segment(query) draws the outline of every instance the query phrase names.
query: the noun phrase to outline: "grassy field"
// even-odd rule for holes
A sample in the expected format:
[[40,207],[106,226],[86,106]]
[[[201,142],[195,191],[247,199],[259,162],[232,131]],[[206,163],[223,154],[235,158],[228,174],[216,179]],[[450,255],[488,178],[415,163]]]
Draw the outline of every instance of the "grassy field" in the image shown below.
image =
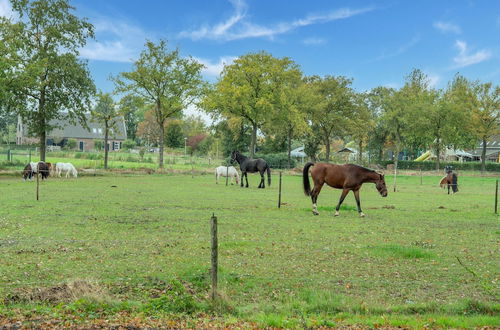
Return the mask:
[[[213,175],[121,175],[72,179],[50,179],[40,185],[41,201],[35,201],[35,182],[23,182],[18,178],[0,177],[0,317],[2,321],[52,319],[64,322],[97,322],[104,319],[126,322],[134,318],[151,325],[167,321],[194,327],[208,320],[218,325],[250,327],[259,326],[293,327],[359,325],[375,326],[450,327],[499,326],[499,218],[493,212],[495,178],[460,176],[460,193],[450,196],[437,187],[438,176],[424,176],[422,186],[418,176],[403,176],[398,179],[398,191],[383,199],[372,184],[366,184],[361,191],[361,203],[367,218],[358,218],[353,195],[348,195],[339,217],[333,217],[333,210],[340,194],[339,190],[324,188],[318,200],[320,216],[312,216],[310,199],[303,195],[300,176],[283,176],[282,208],[277,209],[278,177],[274,174],[271,189],[257,190],[258,176],[250,176],[250,189],[215,184]],[[209,302],[210,218],[213,212],[219,219],[220,300],[214,305]]]

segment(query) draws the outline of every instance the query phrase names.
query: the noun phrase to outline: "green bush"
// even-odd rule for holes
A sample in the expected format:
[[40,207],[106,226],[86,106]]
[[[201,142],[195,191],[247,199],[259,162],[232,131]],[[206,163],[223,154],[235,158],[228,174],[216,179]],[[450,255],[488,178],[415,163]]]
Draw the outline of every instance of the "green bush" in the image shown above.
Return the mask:
[[[420,169],[424,171],[432,170],[436,170],[436,162],[430,161],[419,162],[411,161],[398,161],[398,168],[401,169],[418,170]],[[460,170],[481,171],[481,162],[440,162],[440,169],[444,169],[448,165],[452,166],[456,170]],[[487,171],[500,172],[500,163],[486,162],[485,166]],[[383,161],[379,164],[385,167],[389,164],[393,164],[393,161]]]
[[[287,153],[271,153],[267,154],[256,154],[254,158],[260,158],[264,159],[268,163],[271,168],[278,168],[283,169],[288,168],[288,157]],[[292,157],[290,161],[290,168],[294,168],[297,164],[296,160]]]
[[134,140],[128,139],[126,140],[122,143],[122,148],[127,149],[131,149],[135,147],[136,146],[136,142]]

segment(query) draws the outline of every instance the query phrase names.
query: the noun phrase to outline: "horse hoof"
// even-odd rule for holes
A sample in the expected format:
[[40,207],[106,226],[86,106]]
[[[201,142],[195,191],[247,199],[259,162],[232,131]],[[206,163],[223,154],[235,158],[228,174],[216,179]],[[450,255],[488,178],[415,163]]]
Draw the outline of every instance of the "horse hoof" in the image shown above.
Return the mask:
[[335,216],[339,216],[340,215],[338,211],[336,211],[334,215]]
[[365,215],[362,211],[360,214],[361,219],[362,218],[366,217],[365,216]]
[[319,215],[319,212],[313,211],[313,215],[317,215],[315,216]]

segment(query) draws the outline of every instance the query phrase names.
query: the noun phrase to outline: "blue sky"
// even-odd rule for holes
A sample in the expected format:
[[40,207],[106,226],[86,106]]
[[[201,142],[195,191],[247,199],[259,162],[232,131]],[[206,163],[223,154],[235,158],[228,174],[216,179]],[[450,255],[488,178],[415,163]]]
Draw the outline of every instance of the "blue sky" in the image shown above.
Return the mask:
[[[96,40],[90,42],[81,52],[82,57],[89,60],[89,67],[99,89],[109,92],[114,88],[108,77],[130,69],[132,62],[143,48],[146,38],[155,41],[161,38],[168,40],[170,47],[178,47],[184,56],[190,55],[207,65],[203,75],[210,81],[216,81],[223,65],[246,53],[264,50],[277,57],[289,57],[299,64],[305,75],[344,75],[354,79],[353,85],[356,90],[363,91],[378,86],[401,87],[405,76],[414,68],[422,69],[430,78],[433,85],[440,89],[458,72],[471,79],[500,83],[500,0],[469,1],[465,0],[437,1],[419,0],[365,1],[217,0],[126,1],[122,0],[72,0],[78,15],[89,19],[96,27]],[[7,0],[0,0],[0,14],[7,15],[10,9]]]

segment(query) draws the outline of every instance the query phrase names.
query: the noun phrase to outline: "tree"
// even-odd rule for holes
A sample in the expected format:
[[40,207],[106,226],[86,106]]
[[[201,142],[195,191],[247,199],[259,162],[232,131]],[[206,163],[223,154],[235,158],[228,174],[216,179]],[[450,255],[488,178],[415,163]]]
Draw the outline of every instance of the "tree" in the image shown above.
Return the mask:
[[[161,135],[160,128],[155,117],[154,109],[152,109],[145,112],[143,121],[139,122],[137,129],[136,136],[141,139],[143,143],[147,146],[155,145],[159,146],[161,143]],[[163,123],[166,127],[167,122]]]
[[271,132],[279,139],[281,135],[285,137],[288,159],[288,168],[291,168],[291,159],[292,139],[296,138],[304,134],[308,130],[307,119],[307,114],[306,110],[312,106],[311,101],[312,100],[309,89],[302,79],[302,73],[294,63],[289,63],[290,68],[279,75],[275,76],[277,88],[274,89],[273,95],[274,111],[271,119],[266,124],[264,130]]
[[327,76],[323,78],[316,76],[307,78],[307,82],[314,96],[313,106],[310,107],[309,112],[310,119],[318,131],[318,134],[321,138],[326,148],[326,161],[330,160],[330,152],[331,141],[333,137],[343,138],[347,133],[348,119],[352,115],[354,92],[351,87],[352,80],[342,76],[335,77],[333,76]]
[[385,119],[384,114],[386,110],[385,105],[387,101],[386,99],[390,94],[390,90],[384,87],[377,87],[372,89],[368,95],[368,106],[375,123],[372,131],[369,137],[368,146],[369,149],[375,151],[379,162],[383,160],[383,154],[384,148],[388,140],[390,134],[387,122]]
[[241,120],[243,125],[249,125],[251,129],[251,139],[249,149],[250,157],[253,157],[256,149],[257,133],[271,117],[276,107],[275,93],[279,92],[282,87],[283,77],[287,75],[290,71],[297,70],[297,66],[288,58],[276,58],[266,52],[262,51],[257,53],[249,53],[235,60],[233,64],[225,66],[220,79],[202,103],[202,107],[216,118],[235,119]]
[[481,158],[482,162],[481,167],[481,171],[483,174],[485,170],[486,152],[486,144],[488,139],[492,136],[500,133],[499,120],[500,122],[500,86],[495,86],[490,82],[486,83],[477,83],[473,86],[472,111],[472,124],[475,129],[475,134],[482,144],[482,154]]
[[97,104],[92,112],[92,117],[96,120],[104,124],[104,149],[105,153],[104,162],[104,168],[107,169],[108,167],[108,160],[109,146],[108,142],[110,129],[114,128],[114,119],[118,116],[118,112],[115,104],[110,94],[108,93],[100,93],[98,96],[98,100]]
[[200,147],[202,142],[207,138],[207,135],[204,133],[200,133],[202,134],[196,134],[198,135],[188,137],[186,143],[190,148],[190,154],[192,155],[195,153],[194,152],[198,151],[199,147]]
[[161,39],[157,45],[147,40],[146,49],[142,51],[139,58],[134,64],[133,71],[120,73],[114,80],[117,93],[132,93],[143,98],[147,102],[153,105],[154,116],[159,128],[159,144],[160,150],[159,167],[164,168],[164,148],[165,124],[168,119],[179,113],[190,104],[194,102],[201,94],[203,83],[201,76],[203,65],[190,57],[182,58],[178,49],[171,51],[167,50],[167,42]]
[[182,126],[179,120],[172,120],[167,123],[166,129],[165,142],[165,143],[168,147],[173,148],[178,148],[183,147],[184,143],[184,136],[182,128]]
[[120,99],[118,104],[119,108],[119,112],[124,118],[127,131],[127,136],[129,139],[136,140],[136,135],[138,123],[143,119],[143,114],[141,114],[141,110],[145,107],[145,103],[143,98],[133,95],[127,95]]
[[367,94],[356,94],[355,101],[353,109],[353,115],[349,119],[348,133],[357,144],[358,148],[358,162],[361,164],[363,161],[362,155],[365,147],[368,143],[369,137],[372,133],[375,126],[375,122],[372,116],[372,113],[369,108],[368,102],[369,102]]
[[90,109],[90,101],[95,92],[95,86],[90,76],[85,62],[78,58],[78,50],[86,44],[86,39],[94,37],[93,26],[85,19],[80,19],[71,12],[75,9],[69,5],[68,0],[11,0],[13,10],[19,15],[20,19],[16,24],[8,19],[2,18],[0,22],[0,42],[8,45],[4,47],[9,52],[7,58],[12,61],[9,71],[9,92],[15,96],[9,99],[14,103],[13,107],[29,125],[29,130],[40,138],[40,160],[45,161],[46,134],[55,127],[50,120],[66,118],[74,124],[77,120],[86,125],[85,113]]

